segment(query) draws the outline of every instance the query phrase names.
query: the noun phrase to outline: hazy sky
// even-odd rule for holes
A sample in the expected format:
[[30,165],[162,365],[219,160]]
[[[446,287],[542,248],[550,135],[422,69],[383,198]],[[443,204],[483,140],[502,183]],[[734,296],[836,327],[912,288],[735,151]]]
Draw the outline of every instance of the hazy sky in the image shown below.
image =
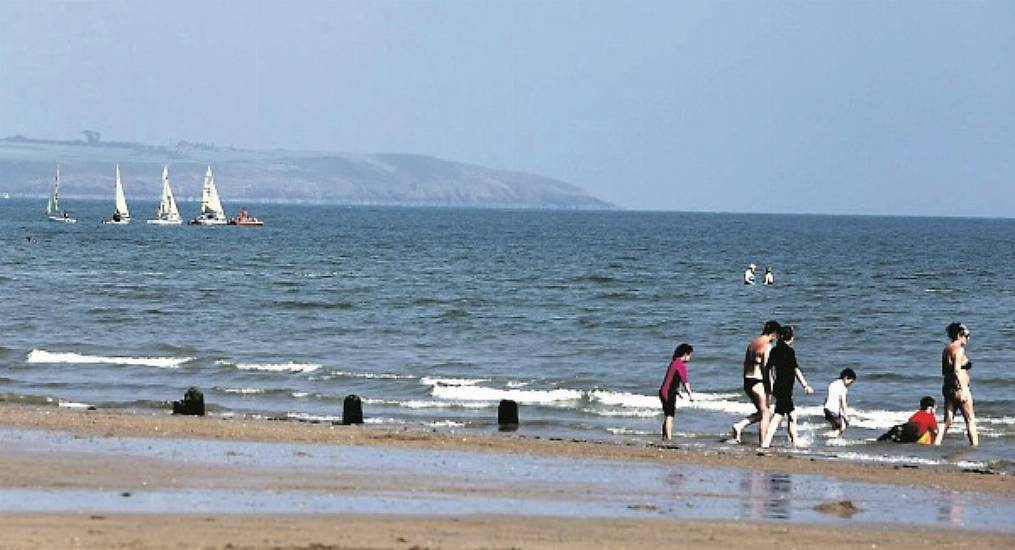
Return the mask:
[[0,0],[0,134],[70,139],[86,128],[101,132],[104,139],[170,144],[183,140],[241,147],[415,153],[557,177],[625,208],[681,210],[1015,216],[1015,2],[794,2],[400,1],[273,1],[71,2]]

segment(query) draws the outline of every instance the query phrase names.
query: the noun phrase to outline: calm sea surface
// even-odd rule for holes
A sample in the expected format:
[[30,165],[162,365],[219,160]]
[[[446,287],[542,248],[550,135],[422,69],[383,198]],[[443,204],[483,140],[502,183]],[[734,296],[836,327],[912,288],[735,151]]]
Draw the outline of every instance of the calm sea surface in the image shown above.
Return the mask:
[[[149,226],[144,223],[156,204],[131,204],[136,221],[128,226],[100,226],[113,203],[64,199],[80,220],[75,226],[46,222],[43,201],[0,200],[0,397],[10,402],[50,403],[54,406],[144,409],[163,408],[191,385],[201,388],[214,414],[248,413],[311,420],[338,420],[346,394],[361,395],[368,422],[452,430],[495,431],[498,399],[520,402],[523,434],[613,440],[654,441],[662,418],[655,395],[674,346],[687,341],[697,348],[689,373],[699,400],[678,405],[676,443],[721,448],[730,424],[752,409],[742,393],[741,359],[745,345],[770,317],[797,326],[797,355],[816,395],[796,394],[805,452],[859,459],[967,464],[1011,470],[1015,451],[1015,399],[1010,367],[1015,328],[1015,292],[1011,258],[1015,256],[1015,220],[614,212],[573,212],[259,205],[253,211],[268,223],[262,228]],[[924,394],[940,399],[940,354],[947,324],[958,319],[972,328],[973,388],[981,431],[981,450],[968,451],[961,419],[939,449],[878,443],[875,437],[913,412]],[[855,424],[842,439],[829,439],[821,413],[824,389],[847,366],[860,374],[849,394]],[[742,270],[750,262],[775,268],[775,287],[742,285]],[[181,204],[185,216],[196,213],[196,204]]]

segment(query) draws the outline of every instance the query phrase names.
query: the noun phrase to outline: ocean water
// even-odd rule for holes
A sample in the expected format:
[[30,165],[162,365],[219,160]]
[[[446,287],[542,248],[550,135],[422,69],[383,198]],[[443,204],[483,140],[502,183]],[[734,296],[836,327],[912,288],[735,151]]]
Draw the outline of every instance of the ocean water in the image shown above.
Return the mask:
[[[674,346],[689,341],[697,351],[689,372],[698,400],[678,403],[676,445],[754,450],[754,427],[739,447],[723,441],[731,423],[752,410],[741,390],[743,348],[769,318],[796,325],[798,359],[816,395],[796,394],[804,454],[1011,470],[1015,454],[1015,398],[1008,366],[1015,329],[1015,294],[1010,259],[1015,251],[1015,220],[682,213],[537,211],[260,205],[251,210],[268,224],[261,228],[148,226],[142,221],[156,204],[131,204],[136,220],[129,226],[99,226],[112,203],[64,199],[80,221],[75,226],[46,222],[41,201],[0,200],[0,399],[57,406],[142,409],[163,408],[191,385],[201,388],[213,414],[247,414],[324,421],[340,419],[344,396],[360,395],[368,423],[467,431],[495,431],[498,400],[513,399],[520,403],[520,434],[638,442],[657,441],[662,415],[655,396]],[[982,448],[968,449],[961,419],[938,448],[875,443],[874,438],[915,411],[923,394],[940,399],[940,356],[947,324],[958,319],[972,328],[973,387]],[[825,388],[845,366],[860,374],[849,394],[854,424],[841,439],[830,438],[821,411]],[[741,273],[750,262],[775,268],[776,286],[743,286]],[[198,208],[184,202],[184,217]],[[787,446],[783,431],[774,446]]]

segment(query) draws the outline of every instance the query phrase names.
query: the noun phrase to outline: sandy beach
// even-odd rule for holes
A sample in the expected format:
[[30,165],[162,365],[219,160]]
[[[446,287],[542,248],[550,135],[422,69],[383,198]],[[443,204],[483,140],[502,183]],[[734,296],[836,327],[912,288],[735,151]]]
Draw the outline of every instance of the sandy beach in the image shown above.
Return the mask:
[[[1015,539],[1010,519],[988,520],[979,527],[941,522],[887,525],[832,508],[830,515],[811,511],[824,502],[805,496],[774,504],[766,486],[791,474],[796,494],[824,495],[823,480],[837,480],[891,506],[892,495],[954,495],[956,516],[969,522],[968,503],[1012,504],[1015,492],[1010,476],[946,469],[796,458],[787,453],[759,454],[746,444],[743,453],[720,453],[676,448],[530,438],[518,433],[461,433],[304,423],[235,417],[182,417],[165,414],[90,411],[7,405],[0,407],[0,481],[3,497],[0,519],[4,547],[406,548],[614,548],[680,544],[692,547],[738,547],[749,537],[759,548],[828,546],[834,548],[1013,547]],[[759,489],[761,497],[740,502],[714,499],[713,517],[736,505],[737,514],[728,518],[687,516],[657,503],[667,491],[684,491],[690,502],[706,501],[722,492],[683,481],[662,488],[638,477],[640,467],[709,474],[712,480],[739,479],[744,490]],[[192,509],[179,503],[177,494],[196,503]]]

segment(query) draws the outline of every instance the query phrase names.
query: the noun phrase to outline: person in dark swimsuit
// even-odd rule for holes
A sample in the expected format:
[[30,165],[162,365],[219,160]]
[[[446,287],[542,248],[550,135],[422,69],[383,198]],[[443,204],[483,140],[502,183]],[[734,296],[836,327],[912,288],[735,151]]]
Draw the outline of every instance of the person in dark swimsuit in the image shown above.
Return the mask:
[[797,440],[797,427],[794,402],[792,396],[795,379],[799,379],[805,394],[812,394],[813,390],[806,381],[796,359],[795,351],[791,346],[794,339],[794,328],[789,325],[783,325],[780,330],[778,342],[770,353],[768,362],[775,377],[772,394],[776,401],[775,410],[769,423],[766,438],[761,447],[768,448],[781,422],[784,415],[787,419],[787,429],[791,443],[795,448]]
[[744,418],[731,426],[731,438],[739,444],[741,441],[741,435],[744,428],[753,423],[760,422],[759,443],[764,443],[767,431],[771,390],[769,371],[767,363],[773,342],[777,339],[780,326],[778,322],[771,320],[764,325],[762,335],[753,339],[746,349],[743,364],[743,386],[745,392],[755,407],[756,412]]
[[944,422],[935,439],[935,444],[940,445],[954,418],[956,409],[961,412],[966,422],[967,438],[972,446],[978,446],[978,435],[975,419],[975,414],[971,392],[971,383],[970,370],[973,364],[964,351],[971,337],[971,332],[962,323],[954,322],[945,327],[951,341],[942,352],[941,366],[943,379],[942,393],[944,398]]

